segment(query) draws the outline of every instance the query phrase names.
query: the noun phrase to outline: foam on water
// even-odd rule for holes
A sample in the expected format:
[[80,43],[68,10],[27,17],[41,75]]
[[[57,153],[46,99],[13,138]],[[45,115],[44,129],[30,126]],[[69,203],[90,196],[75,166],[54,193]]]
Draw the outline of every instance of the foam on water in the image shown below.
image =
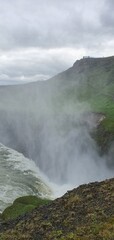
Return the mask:
[[32,195],[36,195],[42,197],[51,198],[52,196],[52,191],[48,184],[48,182],[44,175],[43,175],[39,169],[32,160],[26,158],[21,154],[15,151],[4,146],[4,145],[0,144],[0,212],[8,205],[12,203],[17,197],[32,194]]
[[0,145],[0,213],[18,197],[28,195],[35,195],[43,198],[47,198],[54,199],[61,196],[68,190],[73,188],[75,186],[67,184],[62,185],[58,185],[51,182],[49,180],[40,170],[36,165],[35,162],[29,159],[24,157],[23,154],[20,153],[1,144]]
[[88,170],[89,176],[88,180],[83,178],[84,172],[85,170],[83,169],[81,177],[79,176],[78,172],[82,172],[78,170],[80,169],[79,168],[77,163],[77,168],[75,168],[75,179],[72,180],[74,181],[67,181],[66,184],[57,184],[53,182],[50,181],[47,176],[44,175],[36,165],[35,162],[29,159],[24,157],[23,154],[20,153],[1,144],[0,145],[0,213],[18,197],[26,195],[35,195],[43,198],[47,198],[54,199],[61,196],[66,192],[69,190],[74,188],[81,184],[90,182],[91,181],[102,180],[108,178],[113,177],[113,171],[105,171],[104,167],[99,165],[100,163],[98,165],[99,169],[98,173],[99,174],[94,176],[94,167],[92,173],[89,168]]

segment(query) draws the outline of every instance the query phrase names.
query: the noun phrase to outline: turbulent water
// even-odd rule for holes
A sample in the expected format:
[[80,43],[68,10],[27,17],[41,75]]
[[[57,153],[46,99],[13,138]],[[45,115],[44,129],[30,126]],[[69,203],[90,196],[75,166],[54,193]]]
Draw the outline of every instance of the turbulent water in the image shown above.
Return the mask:
[[67,189],[71,189],[73,186],[66,184],[68,185],[57,185],[50,182],[48,178],[43,174],[33,161],[29,159],[24,157],[23,154],[20,153],[12,149],[7,147],[2,144],[0,144],[0,212],[1,212],[8,206],[18,197],[28,195],[35,195],[44,198],[48,198],[53,199],[64,194],[67,190]]
[[[39,168],[33,160],[24,157],[24,155],[12,149],[0,144],[0,213],[18,197],[26,195],[34,195],[39,196],[45,198],[49,198],[53,199],[64,194],[68,190],[78,186],[83,183],[87,183],[91,181],[100,180],[111,177],[113,177],[114,171],[108,170],[105,165],[101,160],[103,159],[98,159],[98,161],[96,164],[94,157],[96,158],[96,154],[93,156],[87,153],[87,156],[78,152],[76,147],[74,154],[77,156],[75,158],[71,156],[71,162],[70,160],[66,170],[64,163],[63,161],[61,164],[61,168],[65,169],[60,169],[60,175],[63,171],[63,176],[67,176],[66,183],[62,182],[57,184],[51,181]],[[47,166],[51,169],[52,173],[56,171],[56,166]],[[60,163],[58,163],[59,167],[60,167]],[[80,150],[79,145],[78,150]]]
[[34,195],[36,195],[42,197],[47,197],[51,198],[52,192],[47,182],[46,184],[43,175],[33,161],[26,158],[21,154],[13,150],[8,148],[1,144],[0,145],[0,212],[8,205],[12,203],[14,199],[20,196],[29,195],[29,194]]

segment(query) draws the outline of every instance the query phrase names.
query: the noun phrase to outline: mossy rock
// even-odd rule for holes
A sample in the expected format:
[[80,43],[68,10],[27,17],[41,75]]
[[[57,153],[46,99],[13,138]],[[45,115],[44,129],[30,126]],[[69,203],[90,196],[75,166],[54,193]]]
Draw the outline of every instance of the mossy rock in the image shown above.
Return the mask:
[[19,203],[27,205],[27,204],[31,204],[37,206],[41,205],[42,204],[47,204],[52,200],[39,198],[38,197],[29,195],[30,196],[25,196],[17,198],[14,202],[15,203]]
[[33,209],[39,206],[44,204],[48,204],[51,200],[38,198],[35,196],[22,196],[24,197],[20,197],[15,200],[12,205],[6,208],[3,212],[1,216],[2,219],[6,221],[7,220],[14,219],[18,217],[18,216],[26,213],[31,211]]

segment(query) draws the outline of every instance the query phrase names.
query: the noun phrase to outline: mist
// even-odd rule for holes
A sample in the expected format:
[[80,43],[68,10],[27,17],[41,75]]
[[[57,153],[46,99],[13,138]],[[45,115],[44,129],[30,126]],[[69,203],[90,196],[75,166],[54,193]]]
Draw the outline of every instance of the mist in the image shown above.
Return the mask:
[[75,101],[69,100],[68,96],[66,96],[66,89],[62,88],[61,82],[54,82],[53,85],[51,81],[43,82],[18,86],[14,86],[0,87],[0,142],[5,145],[14,149],[22,153],[27,157],[33,160],[50,181],[51,182],[61,186],[65,184],[69,184],[73,186],[77,186],[81,184],[112,177],[114,173],[114,169],[110,170],[107,166],[107,156],[100,157],[98,147],[91,135],[96,126],[95,115],[91,114],[92,110],[87,102],[81,102],[75,97]]

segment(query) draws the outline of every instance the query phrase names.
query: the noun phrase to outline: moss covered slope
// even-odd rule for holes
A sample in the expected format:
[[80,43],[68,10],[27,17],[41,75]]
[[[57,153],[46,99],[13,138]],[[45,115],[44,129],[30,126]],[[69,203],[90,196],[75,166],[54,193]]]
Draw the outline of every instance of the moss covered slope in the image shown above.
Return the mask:
[[1,230],[0,239],[3,240],[9,239],[7,240],[25,240],[23,239],[32,240],[57,240],[55,239],[64,240],[68,240],[72,239],[81,240],[94,240],[92,239],[101,240],[114,240],[114,179],[110,179],[99,183],[97,182],[89,184],[83,185],[67,193],[61,198],[57,199],[48,205],[39,207],[39,208],[34,210],[30,213],[12,222],[9,222],[1,226]]
[[33,196],[29,195],[31,196],[26,196],[20,197],[15,200],[12,205],[6,208],[1,215],[1,220],[5,220],[5,221],[7,220],[14,219],[21,215],[31,211],[33,209],[40,206],[40,205],[47,204],[52,201],[47,199],[42,199],[35,196]]

